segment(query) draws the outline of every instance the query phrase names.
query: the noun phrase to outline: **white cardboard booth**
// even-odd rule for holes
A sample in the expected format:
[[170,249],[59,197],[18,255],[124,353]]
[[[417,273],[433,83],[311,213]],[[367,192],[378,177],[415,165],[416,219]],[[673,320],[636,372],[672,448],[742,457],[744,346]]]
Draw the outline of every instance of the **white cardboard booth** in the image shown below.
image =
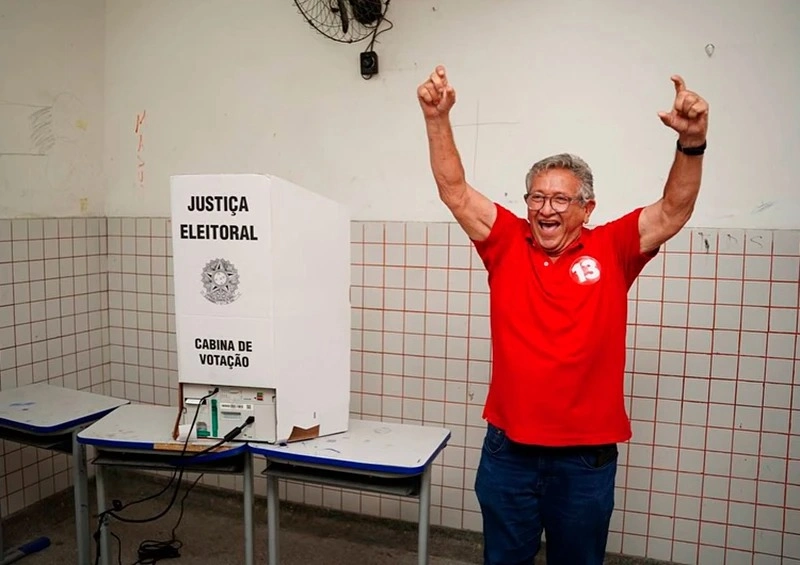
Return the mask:
[[[346,431],[349,417],[350,377],[350,218],[345,206],[283,179],[263,173],[171,176],[171,223],[180,406],[174,437],[189,432],[193,437],[219,439],[252,416],[254,420],[237,439],[246,441],[289,442]],[[187,429],[198,412],[195,428]]]

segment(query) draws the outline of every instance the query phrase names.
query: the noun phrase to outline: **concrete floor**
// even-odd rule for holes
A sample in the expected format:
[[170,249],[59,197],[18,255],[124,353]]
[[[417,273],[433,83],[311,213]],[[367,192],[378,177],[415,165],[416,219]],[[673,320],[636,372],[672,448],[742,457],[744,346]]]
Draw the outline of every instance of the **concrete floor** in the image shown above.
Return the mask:
[[[416,546],[416,524],[368,517],[285,503],[281,506],[280,565],[412,565],[417,563]],[[241,565],[244,561],[241,498],[237,495],[197,485],[187,499],[183,518],[175,536],[183,542],[179,560],[166,560],[158,562],[188,565]],[[39,535],[47,535],[51,540],[51,546],[20,561],[22,565],[70,564],[76,561],[72,493],[69,489],[6,519],[2,524],[6,550]],[[480,534],[432,527],[430,537],[430,565],[461,565],[482,563]],[[178,516],[179,506],[177,502],[171,512],[157,521],[144,524],[127,524],[114,520],[110,528],[121,540],[121,560],[118,560],[118,543],[112,538],[112,565],[137,563],[137,548],[143,540],[167,540]],[[160,479],[125,471],[108,471],[108,492],[121,501],[136,500],[160,490]],[[256,521],[255,544],[256,564],[266,564],[266,501],[258,498],[254,512]],[[164,508],[167,498],[161,501],[145,503],[123,514],[127,516],[150,516]],[[655,561],[609,555],[606,564],[611,565],[651,564]],[[542,556],[536,560],[536,565],[546,563]],[[91,483],[90,494],[95,494]]]

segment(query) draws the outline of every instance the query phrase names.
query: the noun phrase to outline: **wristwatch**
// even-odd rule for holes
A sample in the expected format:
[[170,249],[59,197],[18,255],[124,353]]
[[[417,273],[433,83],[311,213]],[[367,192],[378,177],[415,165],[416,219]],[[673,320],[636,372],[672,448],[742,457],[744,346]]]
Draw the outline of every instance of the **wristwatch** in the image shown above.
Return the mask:
[[678,139],[676,143],[676,147],[678,151],[687,155],[692,156],[696,156],[703,155],[705,151],[707,146],[707,142],[705,140],[700,146],[690,147],[683,147]]

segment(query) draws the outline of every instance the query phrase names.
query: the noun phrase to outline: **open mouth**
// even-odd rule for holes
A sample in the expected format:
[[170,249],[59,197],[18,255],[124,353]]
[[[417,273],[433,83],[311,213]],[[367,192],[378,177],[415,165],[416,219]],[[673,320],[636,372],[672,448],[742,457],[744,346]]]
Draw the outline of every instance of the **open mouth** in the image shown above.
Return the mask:
[[560,226],[560,222],[553,220],[539,220],[538,224],[541,230],[546,233],[556,231]]

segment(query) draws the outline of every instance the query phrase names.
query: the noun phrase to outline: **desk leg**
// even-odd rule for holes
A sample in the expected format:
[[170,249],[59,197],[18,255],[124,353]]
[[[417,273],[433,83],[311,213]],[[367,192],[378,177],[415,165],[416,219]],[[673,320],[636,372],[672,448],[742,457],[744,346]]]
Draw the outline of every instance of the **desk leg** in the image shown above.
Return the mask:
[[267,499],[268,543],[268,565],[279,565],[279,544],[278,540],[279,526],[279,482],[277,477],[267,472]]
[[73,433],[72,441],[74,497],[77,543],[78,557],[78,564],[89,565],[91,561],[90,544],[89,520],[88,483],[87,472],[86,449],[85,445],[79,443],[77,438],[78,430]]
[[419,500],[418,550],[418,565],[428,565],[428,543],[430,519],[431,491],[431,468],[429,464],[425,469],[421,477]]
[[[108,517],[104,516],[100,522],[99,532],[100,536],[99,544],[100,560],[101,565],[110,565],[110,559],[109,552],[110,550],[108,538]],[[106,510],[106,496],[104,480],[104,469],[102,465],[95,466],[96,472],[97,509],[98,515],[102,513]]]
[[245,547],[245,565],[254,565],[254,528],[253,519],[254,491],[254,484],[252,454],[248,451],[245,457],[243,482],[244,506],[244,517],[245,531],[244,535]]

